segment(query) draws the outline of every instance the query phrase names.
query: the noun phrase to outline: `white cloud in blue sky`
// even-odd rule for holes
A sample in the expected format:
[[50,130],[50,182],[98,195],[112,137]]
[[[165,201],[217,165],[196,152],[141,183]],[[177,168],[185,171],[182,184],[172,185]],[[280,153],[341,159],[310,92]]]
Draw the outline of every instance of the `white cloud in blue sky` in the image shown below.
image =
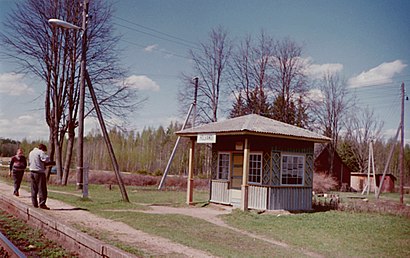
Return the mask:
[[12,72],[8,73],[6,73],[0,74],[0,94],[3,94],[11,96],[18,96],[22,95],[31,94],[35,91],[31,88],[25,83],[24,82],[24,76],[23,74],[19,74]]
[[142,91],[159,91],[160,89],[160,87],[155,81],[144,75],[133,75],[126,78],[124,83],[127,87],[134,88],[138,89]]
[[320,79],[327,73],[338,73],[342,72],[343,68],[343,64],[337,63],[328,63],[326,64],[311,64],[308,66],[307,73],[308,76],[313,79]]
[[396,60],[392,62],[386,62],[379,65],[367,71],[365,71],[356,76],[349,79],[348,83],[351,88],[369,86],[380,85],[394,82],[393,81],[393,77],[398,74],[400,74],[407,65],[400,60]]
[[151,52],[157,49],[158,49],[158,44],[152,44],[154,45],[149,45],[144,48],[144,51],[149,52]]
[[43,117],[41,113],[30,115],[23,115],[16,117],[6,118],[0,113],[0,136],[5,135],[13,139],[20,139],[25,138],[29,140],[47,139],[49,134],[48,128]]

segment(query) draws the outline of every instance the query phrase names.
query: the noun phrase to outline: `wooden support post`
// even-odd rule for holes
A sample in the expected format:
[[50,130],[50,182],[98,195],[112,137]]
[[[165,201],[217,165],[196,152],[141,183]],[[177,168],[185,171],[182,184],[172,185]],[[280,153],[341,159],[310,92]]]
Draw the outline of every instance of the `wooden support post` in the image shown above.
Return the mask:
[[[382,178],[380,181],[379,187],[377,195],[377,198],[379,198],[381,191],[383,187],[384,179],[385,181],[385,176],[389,167],[390,162],[393,154],[393,152],[395,148],[395,144],[392,144],[388,158],[386,164],[385,162],[385,167],[383,173]],[[394,142],[398,141],[397,140],[397,138],[401,129],[401,124],[400,124],[397,130],[396,134],[394,138]]]
[[118,163],[113,149],[105,123],[99,105],[92,83],[87,70],[85,72],[88,87],[94,106],[101,129],[107,148],[109,154],[112,162],[113,167],[117,180],[123,199],[123,201],[129,202],[128,194],[127,194],[125,186],[121,176]]
[[195,139],[193,138],[191,138],[191,144],[189,152],[189,169],[187,183],[187,204],[190,205],[193,203],[193,190],[194,186],[193,177],[195,165]]
[[250,149],[249,145],[248,140],[249,139],[245,138],[243,162],[243,176],[241,190],[241,208],[244,212],[248,210],[248,183],[249,167]]
[[[169,159],[163,175],[159,185],[158,189],[161,190],[165,183],[166,178],[168,174],[170,167],[176,152],[178,146],[180,141],[180,137],[178,136],[177,140],[174,146],[173,150]],[[194,103],[192,103],[190,107],[184,123],[181,129],[182,130],[184,130],[186,126],[192,110]]]

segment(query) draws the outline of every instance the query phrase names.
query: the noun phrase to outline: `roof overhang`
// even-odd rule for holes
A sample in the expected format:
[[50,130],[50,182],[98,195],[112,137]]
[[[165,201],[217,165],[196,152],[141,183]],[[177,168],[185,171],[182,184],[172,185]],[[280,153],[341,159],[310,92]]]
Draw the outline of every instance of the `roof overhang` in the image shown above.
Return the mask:
[[308,141],[318,143],[327,143],[331,141],[331,139],[326,137],[320,138],[314,138],[297,136],[293,136],[277,134],[264,133],[260,132],[256,132],[245,130],[240,131],[220,132],[211,132],[207,131],[199,132],[184,132],[182,131],[176,132],[176,136],[177,135],[181,137],[192,138],[196,137],[200,134],[214,134],[218,137],[219,136],[259,136],[271,138],[290,139],[295,140]]

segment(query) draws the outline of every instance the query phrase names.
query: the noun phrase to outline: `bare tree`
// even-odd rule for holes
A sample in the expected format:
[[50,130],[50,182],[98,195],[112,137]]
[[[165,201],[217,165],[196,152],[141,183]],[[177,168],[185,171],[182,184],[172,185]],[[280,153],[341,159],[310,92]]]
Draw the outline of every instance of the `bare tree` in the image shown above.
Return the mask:
[[[72,156],[77,119],[79,80],[79,62],[81,51],[81,33],[77,31],[51,27],[48,23],[49,18],[58,18],[74,24],[80,24],[81,18],[81,0],[52,1],[44,0],[27,0],[17,4],[5,23],[7,31],[1,33],[1,39],[6,50],[3,54],[17,61],[22,71],[34,73],[45,82],[45,116],[50,132],[50,138],[51,156],[55,157],[58,171],[58,179],[62,182],[62,149],[66,133],[68,133],[68,142],[65,163],[63,184],[66,184]],[[88,26],[87,55],[87,69],[93,82],[98,97],[106,116],[124,118],[124,115],[138,107],[141,101],[132,88],[120,83],[126,73],[119,63],[118,50],[116,46],[119,38],[113,35],[112,16],[112,9],[111,5],[101,0],[92,0],[90,4]],[[90,100],[87,104],[89,112],[93,111]]]
[[316,122],[325,135],[332,140],[327,149],[329,153],[328,165],[329,164],[328,172],[333,173],[333,163],[340,133],[341,130],[348,112],[354,104],[353,99],[348,93],[347,87],[345,80],[341,79],[339,74],[337,73],[326,72],[318,84],[318,89],[321,94],[320,98],[316,100],[312,100],[312,102],[316,102],[312,107],[314,114],[315,112]]
[[308,89],[307,78],[306,74],[305,74],[307,62],[302,57],[302,47],[295,42],[288,38],[283,40],[279,40],[275,43],[274,54],[271,59],[271,63],[273,71],[273,79],[272,90],[276,95],[276,99],[274,102],[274,108],[275,114],[274,118],[280,121],[291,124],[296,124],[296,114],[303,110],[303,106],[299,107],[298,102],[298,98],[302,98],[299,103],[304,103],[303,98]]
[[383,127],[383,122],[376,118],[373,111],[367,107],[362,110],[352,113],[351,112],[351,117],[348,118],[346,124],[347,132],[345,138],[346,141],[348,141],[351,147],[351,150],[358,164],[360,172],[365,172],[367,168],[368,159],[368,155],[369,145],[370,141],[375,141],[380,140],[381,136],[382,136],[381,131]]
[[224,80],[228,61],[231,55],[232,45],[228,37],[228,32],[221,27],[219,27],[209,32],[209,41],[205,43],[201,43],[201,48],[197,50],[191,50],[190,52],[193,62],[193,76],[183,75],[183,79],[184,88],[180,89],[179,99],[182,106],[186,111],[188,105],[193,102],[194,94],[194,89],[192,79],[196,75],[199,79],[197,101],[197,117],[199,122],[213,122],[217,121],[221,94],[223,85],[227,83]]
[[267,93],[272,82],[272,70],[270,64],[270,59],[273,54],[274,47],[272,38],[268,37],[264,32],[261,32],[257,44],[253,43],[250,36],[246,37],[239,45],[234,53],[230,67],[230,83],[235,100],[235,102],[231,111],[231,117],[254,113],[270,117],[270,107]]

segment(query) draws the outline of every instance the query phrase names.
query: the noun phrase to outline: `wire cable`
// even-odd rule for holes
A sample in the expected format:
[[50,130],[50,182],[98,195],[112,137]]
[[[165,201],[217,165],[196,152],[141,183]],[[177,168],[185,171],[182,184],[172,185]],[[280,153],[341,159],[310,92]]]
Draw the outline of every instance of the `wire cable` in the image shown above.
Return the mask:
[[134,22],[121,18],[117,16],[113,16],[114,18],[122,21],[150,31],[154,32],[167,37],[180,41],[185,44],[191,45],[192,48],[195,48],[198,43],[181,38],[164,32],[145,26]]

